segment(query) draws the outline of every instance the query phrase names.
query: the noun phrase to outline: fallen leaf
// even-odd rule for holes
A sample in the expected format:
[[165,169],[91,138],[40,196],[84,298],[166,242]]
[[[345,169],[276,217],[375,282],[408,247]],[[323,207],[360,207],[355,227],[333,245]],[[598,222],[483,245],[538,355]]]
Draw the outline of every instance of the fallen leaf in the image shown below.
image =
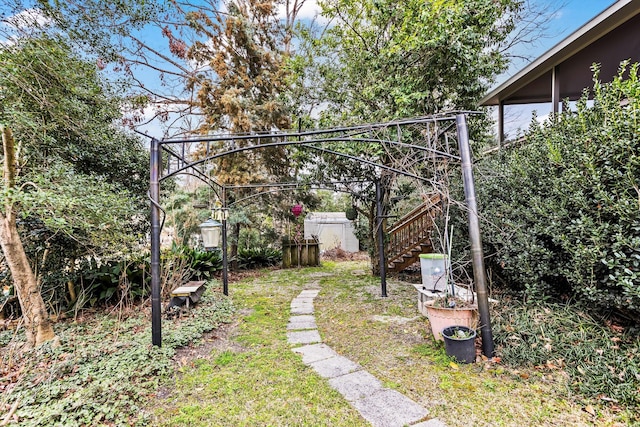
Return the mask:
[[454,362],[450,362],[449,366],[454,369],[457,370],[459,369],[459,366]]
[[590,405],[588,405],[582,409],[586,410],[584,411],[595,417],[596,414],[594,408]]
[[619,325],[616,325],[612,324],[610,328],[616,332],[622,332],[624,331],[624,327]]

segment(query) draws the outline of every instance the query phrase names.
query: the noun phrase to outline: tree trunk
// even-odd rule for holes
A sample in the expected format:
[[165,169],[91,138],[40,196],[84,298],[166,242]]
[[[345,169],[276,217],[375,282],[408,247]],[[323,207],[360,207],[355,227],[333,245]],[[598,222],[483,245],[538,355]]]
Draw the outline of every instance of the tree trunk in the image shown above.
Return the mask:
[[27,345],[39,345],[56,337],[37,283],[36,278],[30,266],[18,233],[15,222],[3,216],[0,219],[0,242],[3,252],[11,273],[16,293],[20,303],[25,322]]
[[[68,306],[71,306],[75,304],[77,300],[77,294],[74,281],[72,278],[67,281],[67,289],[69,296]],[[76,259],[71,259],[69,263],[69,269],[72,277],[75,272],[75,265]],[[40,280],[39,283],[40,285]]]
[[[57,338],[54,331],[38,286],[35,275],[29,263],[17,230],[15,209],[10,196],[6,195],[4,201],[4,212],[0,214],[0,243],[7,263],[11,272],[14,285],[21,307],[25,324],[27,344],[31,346],[38,345]],[[15,144],[10,128],[0,127],[4,152],[3,178],[6,189],[14,189],[16,171]]]
[[231,257],[231,271],[239,271],[238,256],[238,245],[240,233],[241,225],[240,223],[236,223],[233,228],[231,251],[230,257]]

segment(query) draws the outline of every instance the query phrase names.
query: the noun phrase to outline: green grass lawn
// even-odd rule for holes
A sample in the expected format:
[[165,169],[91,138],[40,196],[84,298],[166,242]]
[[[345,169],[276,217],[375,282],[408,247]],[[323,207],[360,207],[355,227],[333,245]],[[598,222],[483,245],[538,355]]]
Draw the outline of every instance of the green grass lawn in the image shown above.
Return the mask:
[[379,280],[369,276],[367,262],[325,262],[322,267],[273,271],[231,285],[230,292],[237,309],[236,327],[232,328],[230,339],[182,367],[168,397],[154,403],[154,424],[160,426],[351,426],[368,425],[350,405],[292,351],[285,340],[290,303],[306,286],[319,286],[321,290],[315,301],[315,315],[322,340],[342,355],[358,363],[382,381],[385,386],[395,389],[428,408],[433,416],[452,426],[486,425],[499,426],[542,426],[623,425],[607,407],[572,395],[562,371],[519,370],[489,363],[465,365],[455,364],[445,355],[443,346],[432,339],[426,319],[418,314],[416,290],[410,285],[389,281],[387,298],[380,297]]
[[493,306],[493,329],[502,363],[455,364],[445,354],[442,343],[433,341],[427,319],[418,314],[416,290],[412,285],[389,279],[388,297],[382,298],[378,279],[369,276],[367,262],[324,262],[323,267],[285,270],[265,270],[230,285],[231,298],[224,297],[213,282],[196,307],[176,319],[163,317],[163,347],[152,347],[150,313],[145,305],[82,312],[77,318],[60,321],[55,326],[61,345],[22,349],[23,329],[0,331],[0,401],[1,421],[9,414],[9,425],[46,427],[119,426],[363,426],[368,425],[343,397],[301,360],[285,340],[291,300],[307,287],[321,289],[314,301],[316,322],[324,342],[380,379],[386,387],[397,390],[430,410],[430,416],[439,418],[449,426],[615,426],[640,425],[637,408],[640,380],[638,360],[640,342],[635,329],[606,326],[574,306],[554,304],[520,304],[506,299]]
[[155,413],[155,425],[166,426],[363,426],[368,425],[346,401],[310,368],[303,364],[300,356],[292,352],[286,340],[286,328],[291,300],[309,283],[313,281],[313,274],[327,269],[293,269],[270,272],[262,277],[233,284],[230,291],[240,314],[231,344],[227,347],[215,347],[207,357],[196,360],[179,374],[174,391]]

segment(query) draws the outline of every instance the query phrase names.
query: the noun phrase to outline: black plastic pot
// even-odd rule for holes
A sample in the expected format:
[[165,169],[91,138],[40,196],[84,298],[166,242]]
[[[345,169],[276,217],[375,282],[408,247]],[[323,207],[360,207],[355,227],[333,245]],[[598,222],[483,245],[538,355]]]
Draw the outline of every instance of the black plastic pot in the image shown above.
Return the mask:
[[[450,326],[442,330],[442,335],[444,339],[446,355],[453,357],[460,363],[474,363],[476,358],[475,339],[477,334],[474,330],[465,326]],[[458,338],[458,331],[464,332],[464,335],[469,335],[465,338]]]

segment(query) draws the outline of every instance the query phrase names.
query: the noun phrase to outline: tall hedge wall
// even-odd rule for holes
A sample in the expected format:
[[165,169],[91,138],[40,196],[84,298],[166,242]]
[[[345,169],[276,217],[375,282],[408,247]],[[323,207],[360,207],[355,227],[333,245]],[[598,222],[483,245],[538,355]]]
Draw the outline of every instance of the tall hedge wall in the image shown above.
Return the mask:
[[526,135],[526,142],[495,155],[478,161],[476,177],[478,195],[483,223],[483,235],[488,265],[513,288],[522,291],[529,297],[562,296],[574,298],[605,309],[611,308],[640,320],[640,83],[638,77],[638,65],[622,64],[620,74],[610,83],[599,83],[596,69],[593,102],[588,102],[586,94],[569,112],[566,104],[563,112],[540,124],[534,119]]

